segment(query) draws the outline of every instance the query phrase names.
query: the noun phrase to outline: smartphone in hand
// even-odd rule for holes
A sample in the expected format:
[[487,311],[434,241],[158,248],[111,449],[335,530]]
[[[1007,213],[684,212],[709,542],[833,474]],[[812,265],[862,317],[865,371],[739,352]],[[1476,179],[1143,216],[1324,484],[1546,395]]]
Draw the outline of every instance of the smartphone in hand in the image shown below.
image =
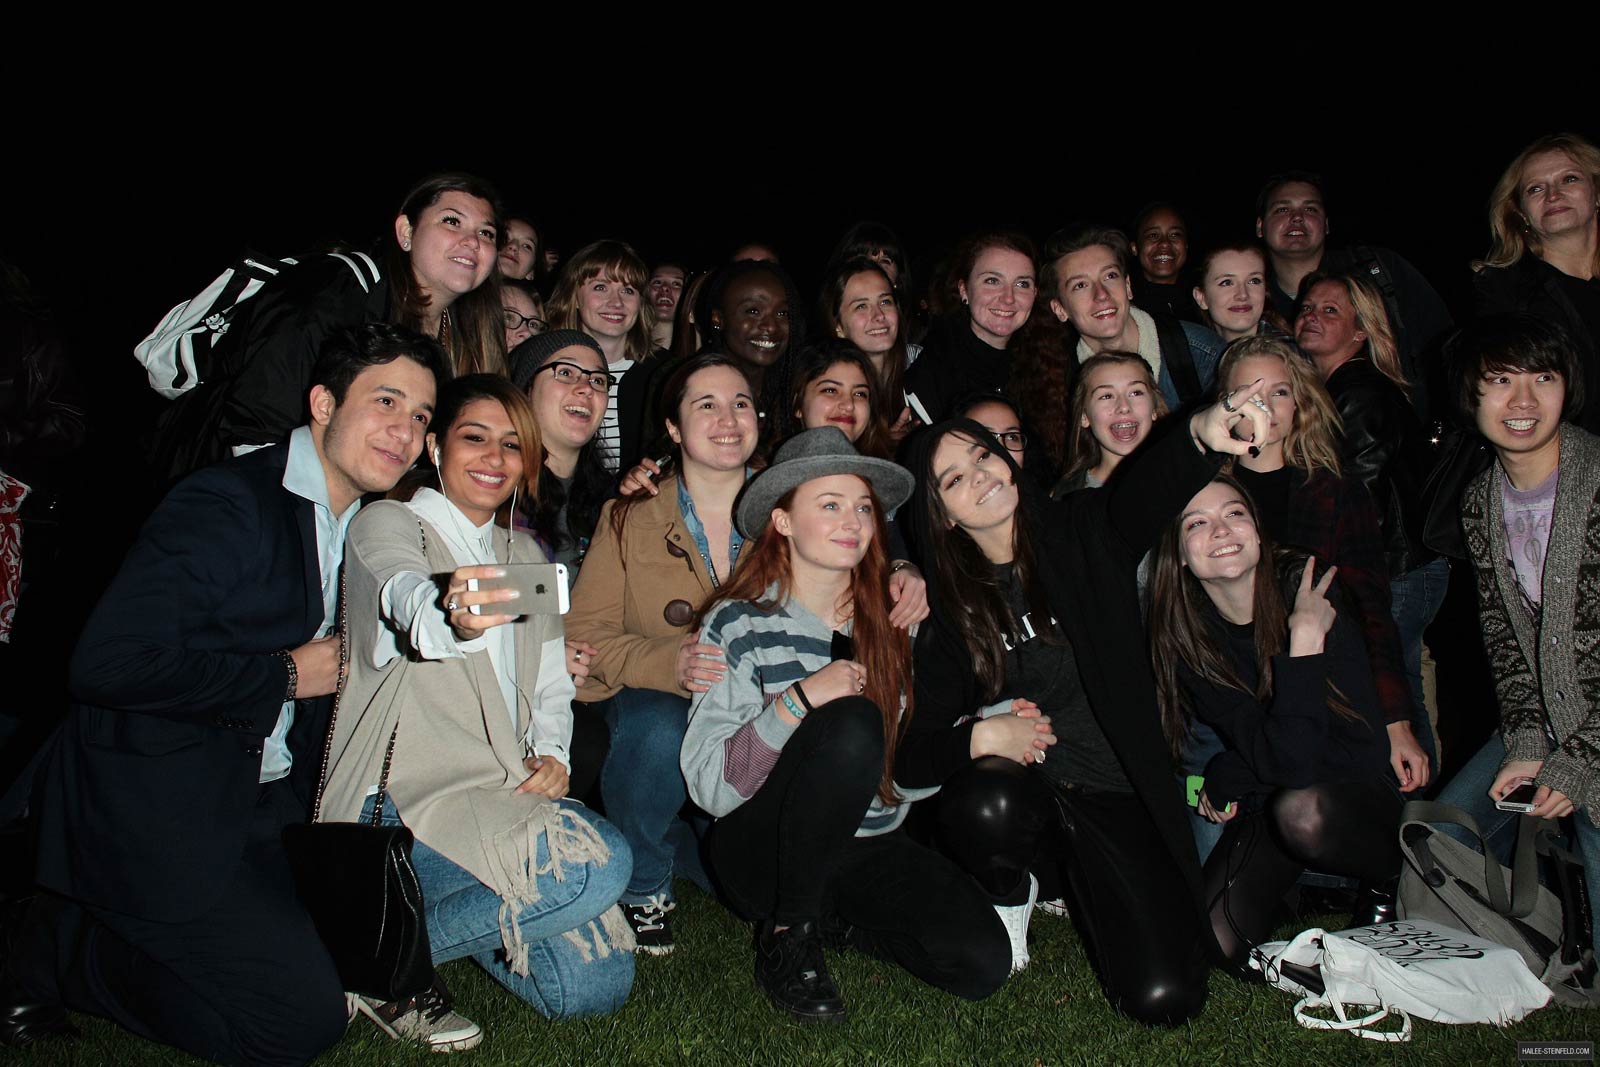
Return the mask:
[[1495,802],[1495,807],[1499,810],[1524,814],[1531,813],[1535,809],[1534,798],[1537,788],[1536,783],[1530,780],[1520,785]]
[[566,614],[570,608],[567,570],[563,564],[507,564],[502,566],[506,574],[500,578],[468,579],[468,589],[472,591],[510,588],[518,591],[517,598],[508,602],[470,606],[472,613],[479,615],[505,615]]

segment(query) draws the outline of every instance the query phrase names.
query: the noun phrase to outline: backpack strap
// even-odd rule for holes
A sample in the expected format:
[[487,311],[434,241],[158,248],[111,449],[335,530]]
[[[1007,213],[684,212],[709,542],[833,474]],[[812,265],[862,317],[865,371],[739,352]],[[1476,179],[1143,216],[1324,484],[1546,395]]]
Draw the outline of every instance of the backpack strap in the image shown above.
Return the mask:
[[1190,345],[1179,320],[1169,315],[1147,311],[1156,324],[1162,356],[1163,365],[1167,368],[1181,401],[1186,404],[1201,396],[1201,388]]

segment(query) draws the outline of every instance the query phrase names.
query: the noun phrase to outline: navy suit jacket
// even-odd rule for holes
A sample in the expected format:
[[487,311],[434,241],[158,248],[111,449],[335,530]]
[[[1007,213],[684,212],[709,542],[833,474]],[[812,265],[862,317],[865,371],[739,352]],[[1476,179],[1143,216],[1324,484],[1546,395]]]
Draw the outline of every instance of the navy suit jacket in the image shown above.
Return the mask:
[[[89,621],[71,662],[72,706],[42,780],[40,801],[39,883],[94,906],[160,921],[180,921],[199,915],[236,873],[256,799],[264,740],[275,727],[287,687],[287,667],[275,652],[306,643],[321,626],[323,609],[313,504],[281,486],[289,448],[282,444],[201,470],[178,484],[154,512]],[[290,740],[293,785],[307,809],[320,767],[329,700],[299,701]]]

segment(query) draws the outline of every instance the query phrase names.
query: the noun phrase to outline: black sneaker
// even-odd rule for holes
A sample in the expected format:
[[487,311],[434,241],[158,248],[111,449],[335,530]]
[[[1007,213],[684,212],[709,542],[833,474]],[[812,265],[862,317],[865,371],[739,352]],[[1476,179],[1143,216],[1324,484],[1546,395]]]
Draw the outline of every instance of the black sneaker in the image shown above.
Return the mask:
[[755,977],[758,985],[778,1008],[803,1021],[833,1022],[845,1019],[846,1008],[826,968],[817,924],[810,921],[775,933],[770,919],[762,924],[758,933],[756,947]]
[[657,894],[642,904],[622,904],[622,910],[635,935],[637,951],[657,956],[670,954],[675,948],[669,914],[677,905],[663,894]]

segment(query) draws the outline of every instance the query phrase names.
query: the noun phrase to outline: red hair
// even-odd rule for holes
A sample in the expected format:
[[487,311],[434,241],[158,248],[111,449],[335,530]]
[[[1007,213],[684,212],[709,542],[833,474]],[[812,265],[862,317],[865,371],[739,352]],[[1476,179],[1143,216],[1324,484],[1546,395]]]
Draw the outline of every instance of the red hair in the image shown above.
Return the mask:
[[[864,479],[873,506],[873,534],[863,559],[853,568],[847,597],[856,660],[865,666],[868,683],[863,695],[879,708],[883,722],[885,763],[876,794],[889,806],[901,802],[892,780],[897,742],[913,711],[911,646],[908,634],[889,623],[890,604],[888,586],[890,575],[887,551],[887,529],[883,509],[869,481]],[[769,520],[758,540],[742,549],[735,574],[702,605],[690,630],[699,629],[712,605],[724,599],[750,601],[769,611],[789,601],[793,589],[788,541]],[[792,508],[796,490],[790,490],[775,505],[786,510]],[[765,598],[766,590],[776,583],[776,596],[770,601]]]

